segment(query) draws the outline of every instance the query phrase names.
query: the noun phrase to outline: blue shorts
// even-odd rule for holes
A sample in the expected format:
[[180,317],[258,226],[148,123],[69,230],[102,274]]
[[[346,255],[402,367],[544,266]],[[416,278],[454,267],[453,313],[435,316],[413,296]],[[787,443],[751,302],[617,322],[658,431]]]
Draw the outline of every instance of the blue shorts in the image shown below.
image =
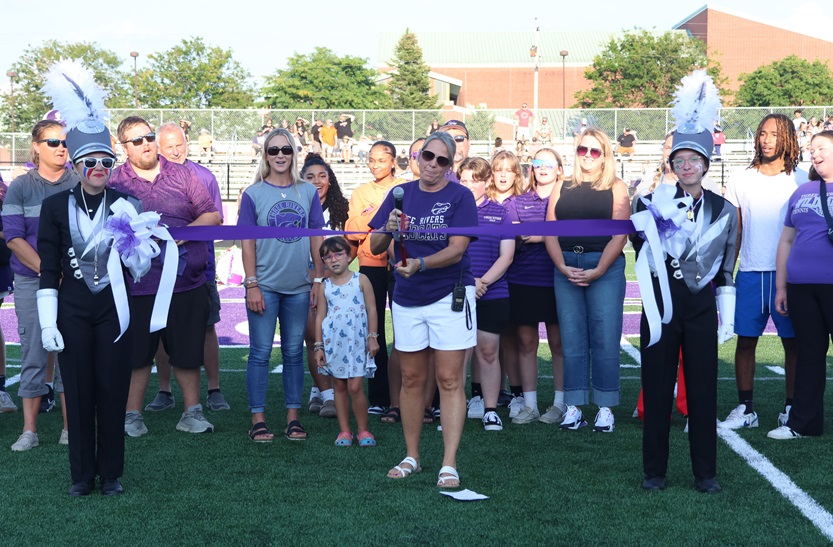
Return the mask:
[[737,297],[736,304],[734,331],[739,336],[757,338],[763,334],[769,317],[771,316],[779,337],[784,338],[794,338],[795,334],[790,319],[779,314],[774,308],[774,300],[776,292],[775,281],[776,275],[774,271],[761,272],[755,271],[737,272],[735,283]]

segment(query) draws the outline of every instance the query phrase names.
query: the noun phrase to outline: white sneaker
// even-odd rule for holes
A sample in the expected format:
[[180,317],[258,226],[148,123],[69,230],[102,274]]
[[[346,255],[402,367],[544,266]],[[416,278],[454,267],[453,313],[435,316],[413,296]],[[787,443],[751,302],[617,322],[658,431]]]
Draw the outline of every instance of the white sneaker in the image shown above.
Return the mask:
[[127,411],[125,417],[125,434],[131,437],[139,437],[149,432],[144,423],[143,415],[136,411]]
[[513,396],[513,397],[508,406],[509,410],[509,418],[515,418],[525,407],[525,400],[523,396]]
[[583,420],[583,415],[580,409],[573,405],[569,405],[560,426],[560,429],[569,430],[576,430],[587,425],[587,422]]
[[734,409],[731,412],[726,419],[718,424],[718,427],[725,429],[755,428],[759,426],[757,413],[753,412],[749,413],[745,413],[746,408],[744,404],[740,404]]
[[615,423],[614,417],[609,407],[600,407],[595,419],[594,427],[594,431],[599,432],[612,432],[615,428],[614,421]]
[[38,446],[39,444],[37,433],[26,429],[20,436],[16,442],[11,446],[11,450],[19,452],[26,451]]
[[468,410],[467,417],[471,419],[483,419],[485,412],[485,405],[482,396],[475,396],[471,398],[468,404]]
[[780,413],[778,417],[778,426],[786,426],[788,421],[792,405],[787,405],[784,412]]
[[62,432],[59,438],[58,443],[60,445],[67,445],[69,444],[69,440],[68,431],[66,430],[62,430]]
[[193,434],[213,432],[213,425],[204,418],[201,403],[190,407],[182,415],[176,427],[176,430]]
[[768,432],[767,437],[772,439],[781,440],[787,440],[799,438],[803,436],[786,426],[781,426],[777,428]]
[[562,409],[558,404],[554,404],[553,406],[549,407],[545,413],[540,416],[539,421],[543,423],[551,424],[560,423],[563,419],[567,407],[564,404]]
[[540,413],[537,407],[531,408],[527,407],[520,411],[512,420],[512,424],[527,424],[536,421],[540,418]]
[[482,421],[485,431],[500,431],[503,429],[503,425],[501,419],[495,411],[490,411],[484,414]]
[[11,396],[5,391],[0,391],[0,413],[9,413],[16,412],[18,409]]

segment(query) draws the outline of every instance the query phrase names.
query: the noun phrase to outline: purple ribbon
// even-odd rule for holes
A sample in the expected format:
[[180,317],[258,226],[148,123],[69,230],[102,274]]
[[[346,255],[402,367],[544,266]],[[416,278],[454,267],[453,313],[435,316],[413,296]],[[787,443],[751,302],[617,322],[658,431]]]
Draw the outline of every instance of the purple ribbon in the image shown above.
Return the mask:
[[663,218],[658,208],[652,203],[648,203],[647,208],[655,219],[658,232],[661,238],[665,240],[671,237],[680,230],[680,227],[678,226],[671,220]]
[[128,257],[132,255],[135,249],[140,242],[139,238],[137,238],[131,226],[130,219],[124,216],[118,215],[113,215],[107,220],[107,225],[113,233],[114,239],[114,245],[120,256]]

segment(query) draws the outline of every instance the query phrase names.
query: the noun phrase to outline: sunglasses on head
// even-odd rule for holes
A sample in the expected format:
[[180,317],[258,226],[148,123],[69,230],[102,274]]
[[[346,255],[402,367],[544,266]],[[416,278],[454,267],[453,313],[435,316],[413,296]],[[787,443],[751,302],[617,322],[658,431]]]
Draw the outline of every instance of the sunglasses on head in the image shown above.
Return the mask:
[[66,140],[63,140],[55,138],[50,138],[48,139],[43,139],[34,141],[37,143],[47,143],[48,147],[55,148],[62,146],[67,149]]
[[593,159],[597,159],[601,157],[602,153],[602,150],[597,148],[589,148],[585,146],[578,146],[576,150],[578,156],[585,156],[589,150],[590,154]]
[[534,159],[532,162],[532,168],[541,168],[543,165],[549,169],[554,169],[559,166],[556,162],[547,160]]
[[88,157],[76,161],[76,164],[83,162],[84,166],[89,169],[95,169],[99,164],[105,169],[112,169],[115,164],[115,159],[107,157],[103,158]]
[[286,145],[281,147],[275,146],[271,146],[266,149],[267,154],[270,156],[276,156],[280,152],[285,156],[289,156],[293,154],[293,149],[290,145]]
[[155,133],[151,132],[146,135],[138,137],[122,142],[122,144],[132,143],[135,147],[141,146],[145,140],[149,143],[155,142],[156,138]]
[[422,159],[427,162],[432,162],[435,158],[437,163],[440,167],[447,167],[451,164],[451,160],[447,157],[436,155],[435,153],[425,150],[421,151]]
[[453,138],[455,142],[459,143],[463,142],[468,139],[467,138],[465,135],[455,135]]

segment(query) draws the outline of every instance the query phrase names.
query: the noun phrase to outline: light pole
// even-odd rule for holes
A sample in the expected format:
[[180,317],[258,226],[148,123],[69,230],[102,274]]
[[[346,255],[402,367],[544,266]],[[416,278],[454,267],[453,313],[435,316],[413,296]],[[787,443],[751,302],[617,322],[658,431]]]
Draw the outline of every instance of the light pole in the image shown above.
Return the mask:
[[14,80],[19,74],[15,71],[11,70],[7,71],[6,75],[10,80],[10,93],[11,127],[11,132],[15,134],[15,108],[14,85]]
[[540,28],[538,24],[537,18],[535,18],[535,44],[530,47],[530,56],[534,58],[533,108],[533,114],[536,120],[537,119],[538,109],[539,74],[540,54],[539,50],[540,34]]
[[138,100],[137,71],[137,60],[139,53],[133,50],[130,54],[134,61],[134,107],[138,109],[139,105]]
[[563,137],[566,143],[567,138],[566,129],[566,116],[567,118],[566,109],[566,74],[565,63],[566,57],[570,53],[566,50],[561,50],[560,55],[562,58],[562,106],[563,114],[562,112],[563,128]]

